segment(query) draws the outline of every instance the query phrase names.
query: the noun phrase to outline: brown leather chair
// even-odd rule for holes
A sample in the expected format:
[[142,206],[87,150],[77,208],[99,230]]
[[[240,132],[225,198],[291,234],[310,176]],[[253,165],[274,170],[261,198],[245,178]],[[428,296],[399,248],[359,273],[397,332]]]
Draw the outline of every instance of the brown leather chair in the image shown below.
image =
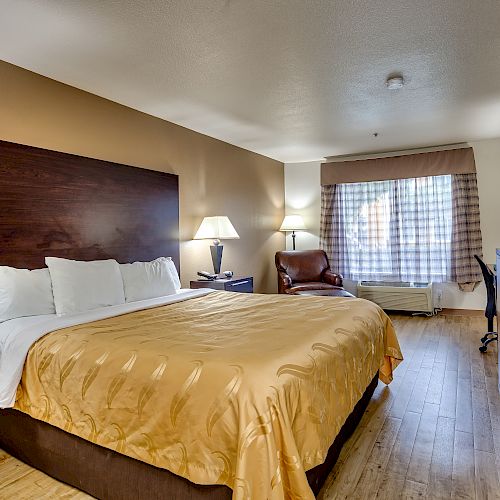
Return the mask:
[[331,271],[326,253],[322,250],[310,250],[306,251],[280,251],[275,254],[275,262],[278,273],[278,293],[283,294],[316,295],[325,295],[353,297],[351,294],[343,289],[343,280],[342,276]]

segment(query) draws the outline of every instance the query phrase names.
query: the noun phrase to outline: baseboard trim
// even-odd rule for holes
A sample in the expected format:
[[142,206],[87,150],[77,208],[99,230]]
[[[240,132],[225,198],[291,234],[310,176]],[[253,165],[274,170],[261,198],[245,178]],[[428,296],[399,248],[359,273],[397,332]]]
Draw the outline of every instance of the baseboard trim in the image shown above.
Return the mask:
[[485,310],[461,309],[447,308],[443,308],[441,312],[439,314],[443,315],[452,316],[469,316],[480,317],[485,315]]

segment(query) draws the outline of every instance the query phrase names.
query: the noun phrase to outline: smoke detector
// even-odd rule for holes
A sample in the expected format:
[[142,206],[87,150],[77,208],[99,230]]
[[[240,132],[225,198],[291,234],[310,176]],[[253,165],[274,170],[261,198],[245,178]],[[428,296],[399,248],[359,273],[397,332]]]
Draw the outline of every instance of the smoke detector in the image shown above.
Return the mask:
[[404,86],[405,82],[403,76],[399,75],[395,76],[393,76],[389,77],[386,81],[386,85],[389,90],[395,90],[400,89]]

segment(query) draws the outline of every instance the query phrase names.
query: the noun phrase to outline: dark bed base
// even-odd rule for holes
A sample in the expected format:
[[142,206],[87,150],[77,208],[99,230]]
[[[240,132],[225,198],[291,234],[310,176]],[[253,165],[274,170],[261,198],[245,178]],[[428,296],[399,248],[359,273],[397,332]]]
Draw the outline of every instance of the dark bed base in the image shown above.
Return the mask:
[[[109,500],[166,499],[209,499],[218,500],[231,498],[232,490],[228,487],[219,485],[205,486],[197,485],[166,470],[155,467],[91,443],[15,410],[0,410],[0,447],[13,456],[57,479],[99,498]],[[325,462],[307,472],[307,478],[315,495],[317,495],[337,460],[342,447],[358,424],[377,385],[378,372],[349,416],[328,452]]]

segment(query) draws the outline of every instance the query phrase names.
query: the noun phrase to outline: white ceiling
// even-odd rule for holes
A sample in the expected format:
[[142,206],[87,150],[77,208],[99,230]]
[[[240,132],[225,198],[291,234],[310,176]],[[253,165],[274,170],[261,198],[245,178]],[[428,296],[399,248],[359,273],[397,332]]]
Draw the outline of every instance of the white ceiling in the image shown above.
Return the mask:
[[[500,136],[500,0],[93,0],[0,0],[0,59],[239,146],[287,162],[311,160],[327,156],[459,142]],[[402,72],[408,83],[401,91],[386,90],[384,81],[391,72]]]

